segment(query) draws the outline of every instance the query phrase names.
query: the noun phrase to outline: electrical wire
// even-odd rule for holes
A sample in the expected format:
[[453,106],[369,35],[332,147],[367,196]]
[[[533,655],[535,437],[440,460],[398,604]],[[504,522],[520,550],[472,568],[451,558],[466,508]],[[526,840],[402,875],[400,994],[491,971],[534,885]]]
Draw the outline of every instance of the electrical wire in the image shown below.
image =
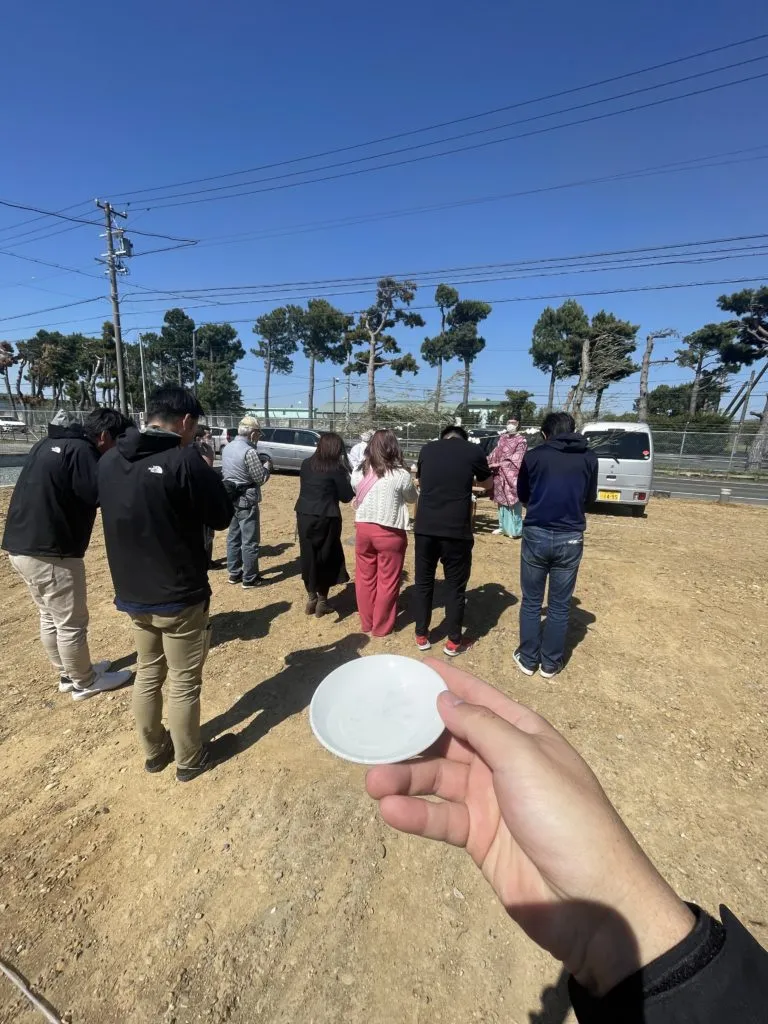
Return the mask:
[[[48,211],[31,205],[0,199],[0,206],[31,211],[46,216],[81,224],[103,228],[103,223],[54,211]],[[190,245],[196,245],[198,240],[139,230],[130,229],[130,234],[158,238]]]
[[[520,133],[427,154],[409,157],[372,167],[366,167],[307,179],[303,181],[284,181],[261,188],[231,193],[227,195],[204,195],[200,198],[181,199],[177,202],[165,202],[175,196],[162,197],[154,205],[153,209],[166,209],[258,194],[340,179],[411,164],[521,139],[549,133],[564,128],[578,126],[655,107],[679,100],[701,95],[768,77],[768,71],[670,97],[666,97],[613,111],[608,111],[553,125],[548,125]],[[177,195],[198,195],[211,190],[199,190],[195,192],[181,193]],[[255,179],[264,183],[272,178]],[[323,167],[304,172],[311,174]]]
[[[566,292],[496,298],[486,300],[495,305],[522,302],[635,293],[715,286],[726,284],[743,284],[762,285],[766,275],[755,277],[744,277],[713,279],[689,282],[680,282],[576,292]],[[46,328],[66,326],[89,323],[102,318],[89,318],[85,319],[46,324]],[[164,308],[133,313],[129,311],[123,317],[165,313]],[[255,317],[226,320],[229,324],[253,323]],[[148,326],[132,326],[125,329],[145,331],[154,331],[157,325]],[[280,302],[279,298],[272,297],[249,300],[253,302]],[[413,310],[435,309],[439,308],[433,304],[428,306],[409,307]],[[40,329],[38,325],[27,325],[13,329],[18,330]],[[211,303],[202,303],[188,308],[210,308]],[[316,294],[307,297],[316,297]]]
[[353,150],[381,144],[470,121],[573,94],[582,91],[607,85],[633,77],[767,39],[768,33],[763,33],[741,40],[700,51],[592,82],[468,115],[400,132],[359,143],[355,143],[285,160],[260,165],[235,171],[172,183],[162,186],[120,190],[116,194],[121,197],[138,195],[212,181],[322,158]]

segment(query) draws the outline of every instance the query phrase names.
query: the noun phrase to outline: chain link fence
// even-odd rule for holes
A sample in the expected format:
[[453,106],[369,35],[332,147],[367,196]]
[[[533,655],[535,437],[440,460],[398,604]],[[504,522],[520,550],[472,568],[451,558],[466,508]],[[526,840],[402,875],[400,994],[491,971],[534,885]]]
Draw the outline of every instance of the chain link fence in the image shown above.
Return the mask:
[[[732,431],[710,432],[691,430],[673,431],[653,430],[656,473],[662,475],[686,474],[711,476],[725,479],[745,476],[759,480],[768,478],[768,443],[764,447],[759,466],[753,464],[750,454],[756,436],[754,430],[744,432],[735,427]],[[328,415],[316,415],[312,423],[315,430],[336,430],[350,442],[359,436],[361,431],[372,426],[391,426],[400,438],[406,461],[415,460],[423,444],[437,437],[444,423],[400,423],[392,422],[372,424],[367,416],[350,416],[348,420],[342,412],[335,417]],[[32,445],[46,434],[52,410],[28,410],[26,428],[0,429],[0,465],[20,464],[17,457],[23,457]],[[309,428],[308,417],[286,418],[270,417],[269,426],[301,429]],[[208,425],[220,427],[236,427],[240,418],[236,415],[214,415],[207,416]],[[539,434],[527,434],[529,446],[538,443]],[[79,419],[85,418],[87,412],[73,414]],[[140,426],[139,416],[134,418]]]

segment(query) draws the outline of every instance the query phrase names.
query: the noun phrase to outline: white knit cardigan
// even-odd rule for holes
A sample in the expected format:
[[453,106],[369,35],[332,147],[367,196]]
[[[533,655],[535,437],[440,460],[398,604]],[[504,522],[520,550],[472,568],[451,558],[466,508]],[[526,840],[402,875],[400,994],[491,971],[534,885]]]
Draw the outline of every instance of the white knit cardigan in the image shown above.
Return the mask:
[[[410,522],[407,504],[417,501],[418,492],[409,472],[402,467],[391,471],[387,471],[383,477],[379,478],[364,498],[361,507],[356,510],[355,522],[372,523],[386,527],[405,530]],[[352,472],[351,481],[353,489],[357,490],[363,479],[362,469]]]

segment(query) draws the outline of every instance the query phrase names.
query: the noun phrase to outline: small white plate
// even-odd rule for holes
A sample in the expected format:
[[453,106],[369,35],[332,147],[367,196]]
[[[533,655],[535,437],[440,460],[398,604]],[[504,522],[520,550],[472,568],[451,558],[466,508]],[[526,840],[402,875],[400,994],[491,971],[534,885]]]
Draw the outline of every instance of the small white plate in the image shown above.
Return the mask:
[[319,685],[310,703],[310,725],[317,739],[332,753],[348,761],[367,765],[396,763],[418,755],[434,743],[443,732],[444,726],[435,706],[438,694],[447,687],[438,673],[418,660],[402,656],[381,654],[352,660],[332,671]]

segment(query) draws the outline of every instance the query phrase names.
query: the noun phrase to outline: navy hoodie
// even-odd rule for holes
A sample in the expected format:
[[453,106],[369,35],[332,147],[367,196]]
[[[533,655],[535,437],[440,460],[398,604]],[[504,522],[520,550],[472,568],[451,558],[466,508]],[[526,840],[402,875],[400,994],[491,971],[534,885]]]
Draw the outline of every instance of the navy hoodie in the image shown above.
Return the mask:
[[115,590],[117,607],[125,611],[152,610],[171,611],[205,601],[211,593],[207,575],[208,559],[204,539],[204,526],[221,531],[229,525],[234,510],[219,476],[204,462],[195,446],[181,447],[178,435],[151,428],[142,433],[130,428],[99,461],[98,481],[107,556]]
[[560,532],[583,532],[586,528],[585,508],[597,498],[598,460],[594,452],[588,449],[586,439],[580,432],[559,435],[528,451],[525,456],[518,479],[517,488],[520,501],[528,506],[524,524],[526,528],[534,526]]

